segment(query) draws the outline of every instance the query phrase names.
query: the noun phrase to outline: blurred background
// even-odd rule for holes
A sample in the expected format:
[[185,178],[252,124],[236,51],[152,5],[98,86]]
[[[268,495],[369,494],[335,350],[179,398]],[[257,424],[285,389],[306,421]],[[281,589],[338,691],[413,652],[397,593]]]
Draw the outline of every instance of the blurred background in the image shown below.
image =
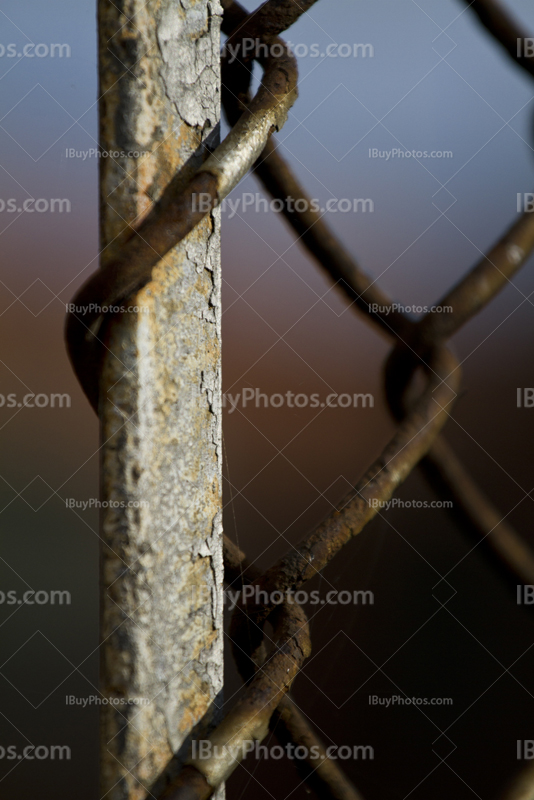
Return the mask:
[[[0,285],[0,380],[1,492],[0,623],[2,632],[0,746],[69,745],[72,755],[69,761],[0,759],[0,796],[71,798],[97,799],[98,710],[67,705],[66,697],[95,695],[98,678],[98,511],[66,506],[98,496],[98,425],[71,372],[62,341],[65,304],[97,265],[97,157],[71,158],[68,150],[87,151],[97,147],[96,25],[94,1],[3,2],[0,12],[0,231],[4,267]],[[517,194],[534,191],[533,127],[534,84],[506,57],[460,0],[321,0],[286,34],[299,55],[300,97],[277,140],[310,195],[323,206],[331,199],[367,200],[366,211],[328,213],[327,220],[363,267],[397,303],[432,306],[517,217]],[[373,747],[374,758],[345,760],[342,765],[367,800],[495,798],[519,766],[515,741],[534,738],[534,625],[528,609],[517,604],[515,586],[504,582],[475,541],[465,536],[447,510],[409,507],[384,510],[309,587],[323,594],[332,589],[372,591],[374,603],[309,607],[314,651],[295,685],[295,698],[328,745]],[[225,392],[234,396],[248,388],[266,393],[371,393],[375,403],[357,408],[225,407],[225,532],[265,569],[324,517],[375,458],[394,430],[382,395],[382,366],[390,346],[347,302],[302,249],[280,216],[254,203],[244,209],[244,194],[262,191],[250,176],[233,193],[234,210],[223,211],[223,371]],[[463,390],[445,434],[493,502],[531,544],[534,409],[516,407],[517,388],[533,387],[534,265],[531,261],[489,307],[456,336],[452,345],[463,366]],[[227,783],[229,798],[304,798],[308,793],[290,762],[248,758]],[[27,590],[70,592],[70,604],[8,604],[8,591],[19,597]],[[426,707],[373,705],[370,696],[387,697],[452,698],[452,705]],[[416,470],[398,494],[405,502],[437,499]],[[28,408],[17,404],[26,393],[70,395],[70,404]],[[448,158],[371,157],[395,149],[450,152]],[[510,0],[512,10],[534,33],[534,9],[522,0]],[[228,657],[226,703],[234,704],[241,684]],[[61,55],[17,56],[31,42],[42,55],[53,42],[70,46]],[[61,213],[49,209],[52,198],[68,201]],[[27,198],[41,201],[37,211],[23,211]]]

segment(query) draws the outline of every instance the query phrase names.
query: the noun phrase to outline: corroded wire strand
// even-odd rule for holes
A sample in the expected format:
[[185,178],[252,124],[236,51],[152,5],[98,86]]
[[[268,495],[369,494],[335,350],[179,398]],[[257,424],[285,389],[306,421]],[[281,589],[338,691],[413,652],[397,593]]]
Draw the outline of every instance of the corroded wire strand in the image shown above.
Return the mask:
[[525,585],[534,585],[534,554],[488,499],[484,496],[463,465],[443,437],[438,437],[426,458],[429,476],[439,483],[443,482],[443,491],[449,492],[454,502],[454,507],[464,514],[468,522],[480,536],[479,541],[486,541],[500,561],[514,577],[519,578]]
[[[246,39],[256,40],[260,42],[269,43],[292,25],[318,1],[316,0],[268,0],[248,16],[242,8],[238,27],[233,27],[229,32],[229,43],[235,46],[242,43]],[[232,0],[222,0],[222,4],[226,14],[232,5],[235,6],[233,14],[238,14],[238,4]],[[240,53],[250,60],[254,57],[254,51],[248,53]],[[234,19],[229,21],[236,22],[235,15]],[[246,21],[243,13],[246,15]]]
[[[110,317],[101,309],[120,306],[122,301],[150,281],[153,267],[228,195],[255,162],[272,133],[284,125],[289,109],[297,97],[297,67],[295,58],[285,44],[274,55],[270,54],[264,60],[264,76],[257,94],[243,111],[228,135],[197,171],[185,187],[175,188],[180,176],[172,181],[161,199],[122,247],[119,258],[93,274],[71,301],[76,310],[67,315],[66,336],[68,351],[75,372],[94,410],[98,413],[100,373],[103,348],[99,335],[104,319]],[[264,17],[272,3],[278,6],[279,0],[269,0],[264,6]],[[203,203],[195,202],[201,196]]]
[[[297,760],[296,765],[301,776],[319,796],[328,800],[362,800],[361,795],[348,779],[337,763],[329,757],[323,743],[314,731],[306,718],[297,707],[288,693],[280,702],[271,718],[270,727],[282,744],[290,742],[297,746],[304,746],[306,754],[305,758]],[[248,562],[245,554],[224,534],[223,546],[225,569],[225,581],[235,588],[240,588],[251,583],[261,577],[260,570]]]
[[[418,324],[400,313],[392,311],[392,302],[361,269],[319,214],[311,209],[310,199],[283,158],[278,154],[274,141],[270,139],[254,170],[265,188],[273,198],[302,200],[298,207],[307,211],[297,211],[295,201],[291,205],[292,211],[285,203],[283,211],[285,217],[308,251],[346,296],[390,337],[400,339],[399,352],[395,351],[395,361],[400,351],[403,356],[387,377],[389,399],[401,418],[404,413],[404,402],[400,398],[399,387],[407,387],[411,372],[418,361],[415,355],[417,346],[424,351],[453,334],[498,293],[531,255],[534,245],[534,214],[523,215],[471,272],[442,298],[440,305],[451,305],[455,311],[449,315],[429,314]],[[534,583],[533,555],[530,549],[508,523],[500,523],[501,515],[481,491],[445,441],[439,435],[421,465],[425,470],[439,475],[444,489],[454,496],[458,508],[500,558],[507,568],[523,582]],[[373,304],[381,310],[370,313]],[[418,345],[420,336],[426,344]]]
[[425,364],[431,349],[442,344],[460,330],[462,326],[481,310],[504,288],[527,261],[534,251],[534,214],[525,211],[485,256],[438,301],[437,306],[453,308],[451,312],[427,313],[408,334],[405,340],[399,341],[387,361],[385,389],[388,400],[396,416],[403,417],[403,398],[414,370],[420,364]]
[[[332,279],[354,304],[376,323],[389,336],[393,331],[404,339],[414,326],[414,322],[405,315],[393,308],[390,300],[370,277],[364,273],[354,258],[338,239],[324,219],[324,214],[318,211],[290,168],[278,151],[275,143],[271,140],[254,166],[254,171],[272,198],[281,201],[283,214],[313,259],[325,269]],[[387,311],[373,310],[373,306]],[[301,210],[296,211],[296,200]]]
[[[450,352],[442,348],[433,354],[427,386],[381,454],[358,483],[316,529],[265,573],[260,579],[254,582],[258,589],[257,596],[267,597],[271,601],[263,605],[248,603],[245,608],[239,603],[234,610],[232,636],[250,634],[244,620],[248,614],[259,626],[269,613],[276,592],[286,595],[299,589],[303,583],[321,571],[348,541],[358,534],[377,513],[379,505],[389,499],[431,447],[434,440],[448,418],[450,405],[456,396],[459,386],[459,372],[456,361]],[[259,627],[252,626],[252,636],[258,635]]]
[[527,71],[530,75],[534,77],[534,57],[519,50],[520,42],[524,43],[528,35],[502,4],[497,0],[463,0],[478,17],[482,24],[511,57],[513,61]]
[[[248,751],[251,742],[261,742],[268,732],[270,717],[288,691],[303,662],[310,652],[308,624],[303,610],[296,603],[282,603],[271,616],[274,629],[273,638],[275,643],[267,659],[265,668],[260,668],[248,686],[243,696],[207,738],[205,748],[210,751],[205,758],[192,758],[188,763],[185,774],[181,773],[174,785],[168,788],[164,795],[165,800],[189,800],[197,797],[191,784],[191,780],[194,774],[195,785],[205,791],[204,781],[210,788],[210,794],[227,779]],[[198,778],[197,773],[203,777],[204,783]]]
[[500,797],[500,800],[534,800],[534,763],[531,762],[526,765],[510,783]]
[[[392,309],[392,302],[361,269],[318,212],[313,211],[309,197],[277,150],[275,142],[271,139],[253,169],[270,195],[277,199],[293,198],[290,212],[288,203],[284,205],[283,214],[312,257],[326,272],[351,302],[389,336],[400,340],[398,348],[390,358],[386,380],[386,394],[398,418],[405,414],[403,396],[413,370],[419,361],[417,351],[427,353],[432,347],[450,337],[473,316],[484,308],[526,262],[534,250],[534,214],[523,214],[480,262],[439,301],[439,305],[453,306],[453,314],[428,314],[419,323]],[[445,441],[440,435],[421,464],[423,470],[439,476],[443,489],[452,494],[463,516],[478,532],[510,571],[523,582],[534,584],[533,553],[509,524],[499,522],[502,516],[481,491]],[[371,306],[379,307],[372,313]]]
[[[391,302],[371,278],[367,276],[323,219],[324,215],[316,211],[310,198],[278,150],[273,140],[269,140],[253,168],[254,172],[272,198],[282,202],[282,212],[308,252],[330,275],[356,305],[389,333],[406,334],[414,324],[409,318],[391,307]],[[225,47],[225,53],[230,53],[238,67],[232,72],[230,63],[223,61],[223,82],[222,101],[229,124],[235,124],[247,102],[252,75],[250,60],[240,59],[230,47],[234,37],[230,36]],[[223,19],[223,31],[229,34],[236,25],[241,36],[248,15],[235,0],[222,0],[228,20]],[[375,305],[387,309],[384,313],[371,311],[370,307]],[[301,200],[298,212],[288,199]]]
[[325,746],[309,725],[306,719],[296,706],[290,695],[286,695],[279,704],[271,718],[271,728],[282,743],[290,741],[297,746],[303,747],[308,754],[306,759],[297,759],[296,766],[301,776],[316,793],[320,797],[326,800],[363,800],[362,796],[338,766],[336,762],[329,758]]
[[449,339],[468,321],[479,312],[505,287],[531,256],[534,250],[534,214],[525,211],[487,253],[483,255],[477,265],[437,302],[437,306],[452,306],[452,313],[426,314],[417,325],[413,334],[419,347],[436,346]]

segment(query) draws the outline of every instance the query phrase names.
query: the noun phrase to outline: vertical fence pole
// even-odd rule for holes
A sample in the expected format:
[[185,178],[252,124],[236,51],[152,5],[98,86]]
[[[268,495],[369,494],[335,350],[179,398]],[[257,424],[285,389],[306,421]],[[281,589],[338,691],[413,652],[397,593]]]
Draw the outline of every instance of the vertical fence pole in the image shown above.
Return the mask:
[[[184,757],[191,732],[198,735],[216,721],[222,686],[222,541],[221,525],[220,280],[219,217],[216,211],[156,265],[151,282],[129,301],[130,309],[114,317],[106,338],[107,353],[101,379],[102,491],[101,538],[101,674],[103,695],[115,701],[101,709],[102,795],[109,800],[137,800],[156,788]],[[219,62],[220,9],[217,0],[99,0],[100,144],[109,155],[100,159],[101,242],[103,266],[115,257],[128,233],[147,215],[173,177],[184,184],[217,142],[220,99]]]

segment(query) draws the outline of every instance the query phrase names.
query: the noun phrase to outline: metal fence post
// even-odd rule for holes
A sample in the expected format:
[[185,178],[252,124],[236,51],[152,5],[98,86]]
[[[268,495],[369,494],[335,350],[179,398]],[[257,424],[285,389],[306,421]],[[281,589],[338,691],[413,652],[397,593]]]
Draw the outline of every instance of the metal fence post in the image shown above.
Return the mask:
[[[155,266],[152,281],[129,301],[131,308],[114,317],[104,341],[107,349],[101,380],[102,490],[101,625],[102,693],[115,701],[102,709],[102,795],[111,800],[142,798],[164,772],[184,758],[191,732],[206,729],[216,720],[222,685],[222,589],[220,401],[220,273],[218,212],[214,212]],[[145,218],[171,180],[183,185],[217,142],[220,100],[219,57],[219,3],[206,0],[124,0],[118,3],[99,0],[100,143],[107,156],[100,159],[101,255],[103,266],[115,258],[130,230]]]

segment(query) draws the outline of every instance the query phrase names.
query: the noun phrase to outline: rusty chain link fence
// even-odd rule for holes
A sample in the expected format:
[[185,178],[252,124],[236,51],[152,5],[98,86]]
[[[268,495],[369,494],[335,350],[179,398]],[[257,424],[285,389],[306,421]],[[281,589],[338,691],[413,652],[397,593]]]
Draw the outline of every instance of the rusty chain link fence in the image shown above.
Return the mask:
[[[293,595],[331,561],[360,532],[417,466],[426,471],[444,495],[454,497],[456,507],[512,575],[525,584],[534,585],[534,555],[470,477],[441,433],[461,386],[459,365],[446,342],[493,299],[534,251],[534,214],[524,213],[482,259],[435,304],[453,308],[450,314],[429,313],[417,320],[394,309],[392,303],[339,241],[279,153],[271,134],[281,128],[297,95],[297,67],[294,55],[279,36],[314,4],[317,0],[269,0],[249,15],[235,0],[224,0],[223,29],[228,38],[223,56],[223,105],[232,129],[226,139],[208,158],[189,183],[160,213],[151,216],[125,245],[118,260],[93,276],[73,299],[77,307],[115,306],[149,281],[153,265],[192,230],[252,169],[272,198],[282,202],[284,216],[310,255],[356,308],[391,341],[392,349],[385,365],[385,390],[389,406],[398,423],[394,436],[358,482],[321,524],[263,574],[247,561],[245,554],[224,536],[225,580],[235,590],[247,585],[255,588],[246,601],[242,598],[233,612],[231,628],[234,658],[248,689],[210,734],[211,756],[192,758],[163,796],[167,800],[205,800],[228,778],[247,751],[250,741],[262,741],[271,727],[281,741],[304,746],[311,755],[299,765],[307,782],[320,796],[340,800],[360,800],[360,794],[327,752],[288,692],[311,648],[307,618]],[[101,354],[98,332],[105,320],[97,311],[70,314],[67,324],[68,347],[74,369],[95,411],[99,405]],[[517,42],[526,37],[504,7],[494,0],[475,0],[467,4],[493,38],[517,64],[534,77],[534,58],[519,51]],[[506,800],[534,798],[534,776],[527,770],[511,788]],[[263,67],[263,80],[255,97],[249,97],[254,57]],[[254,40],[258,45],[247,55],[244,40]],[[264,631],[267,621],[273,627],[270,636]],[[199,211],[199,196],[207,200]]]

